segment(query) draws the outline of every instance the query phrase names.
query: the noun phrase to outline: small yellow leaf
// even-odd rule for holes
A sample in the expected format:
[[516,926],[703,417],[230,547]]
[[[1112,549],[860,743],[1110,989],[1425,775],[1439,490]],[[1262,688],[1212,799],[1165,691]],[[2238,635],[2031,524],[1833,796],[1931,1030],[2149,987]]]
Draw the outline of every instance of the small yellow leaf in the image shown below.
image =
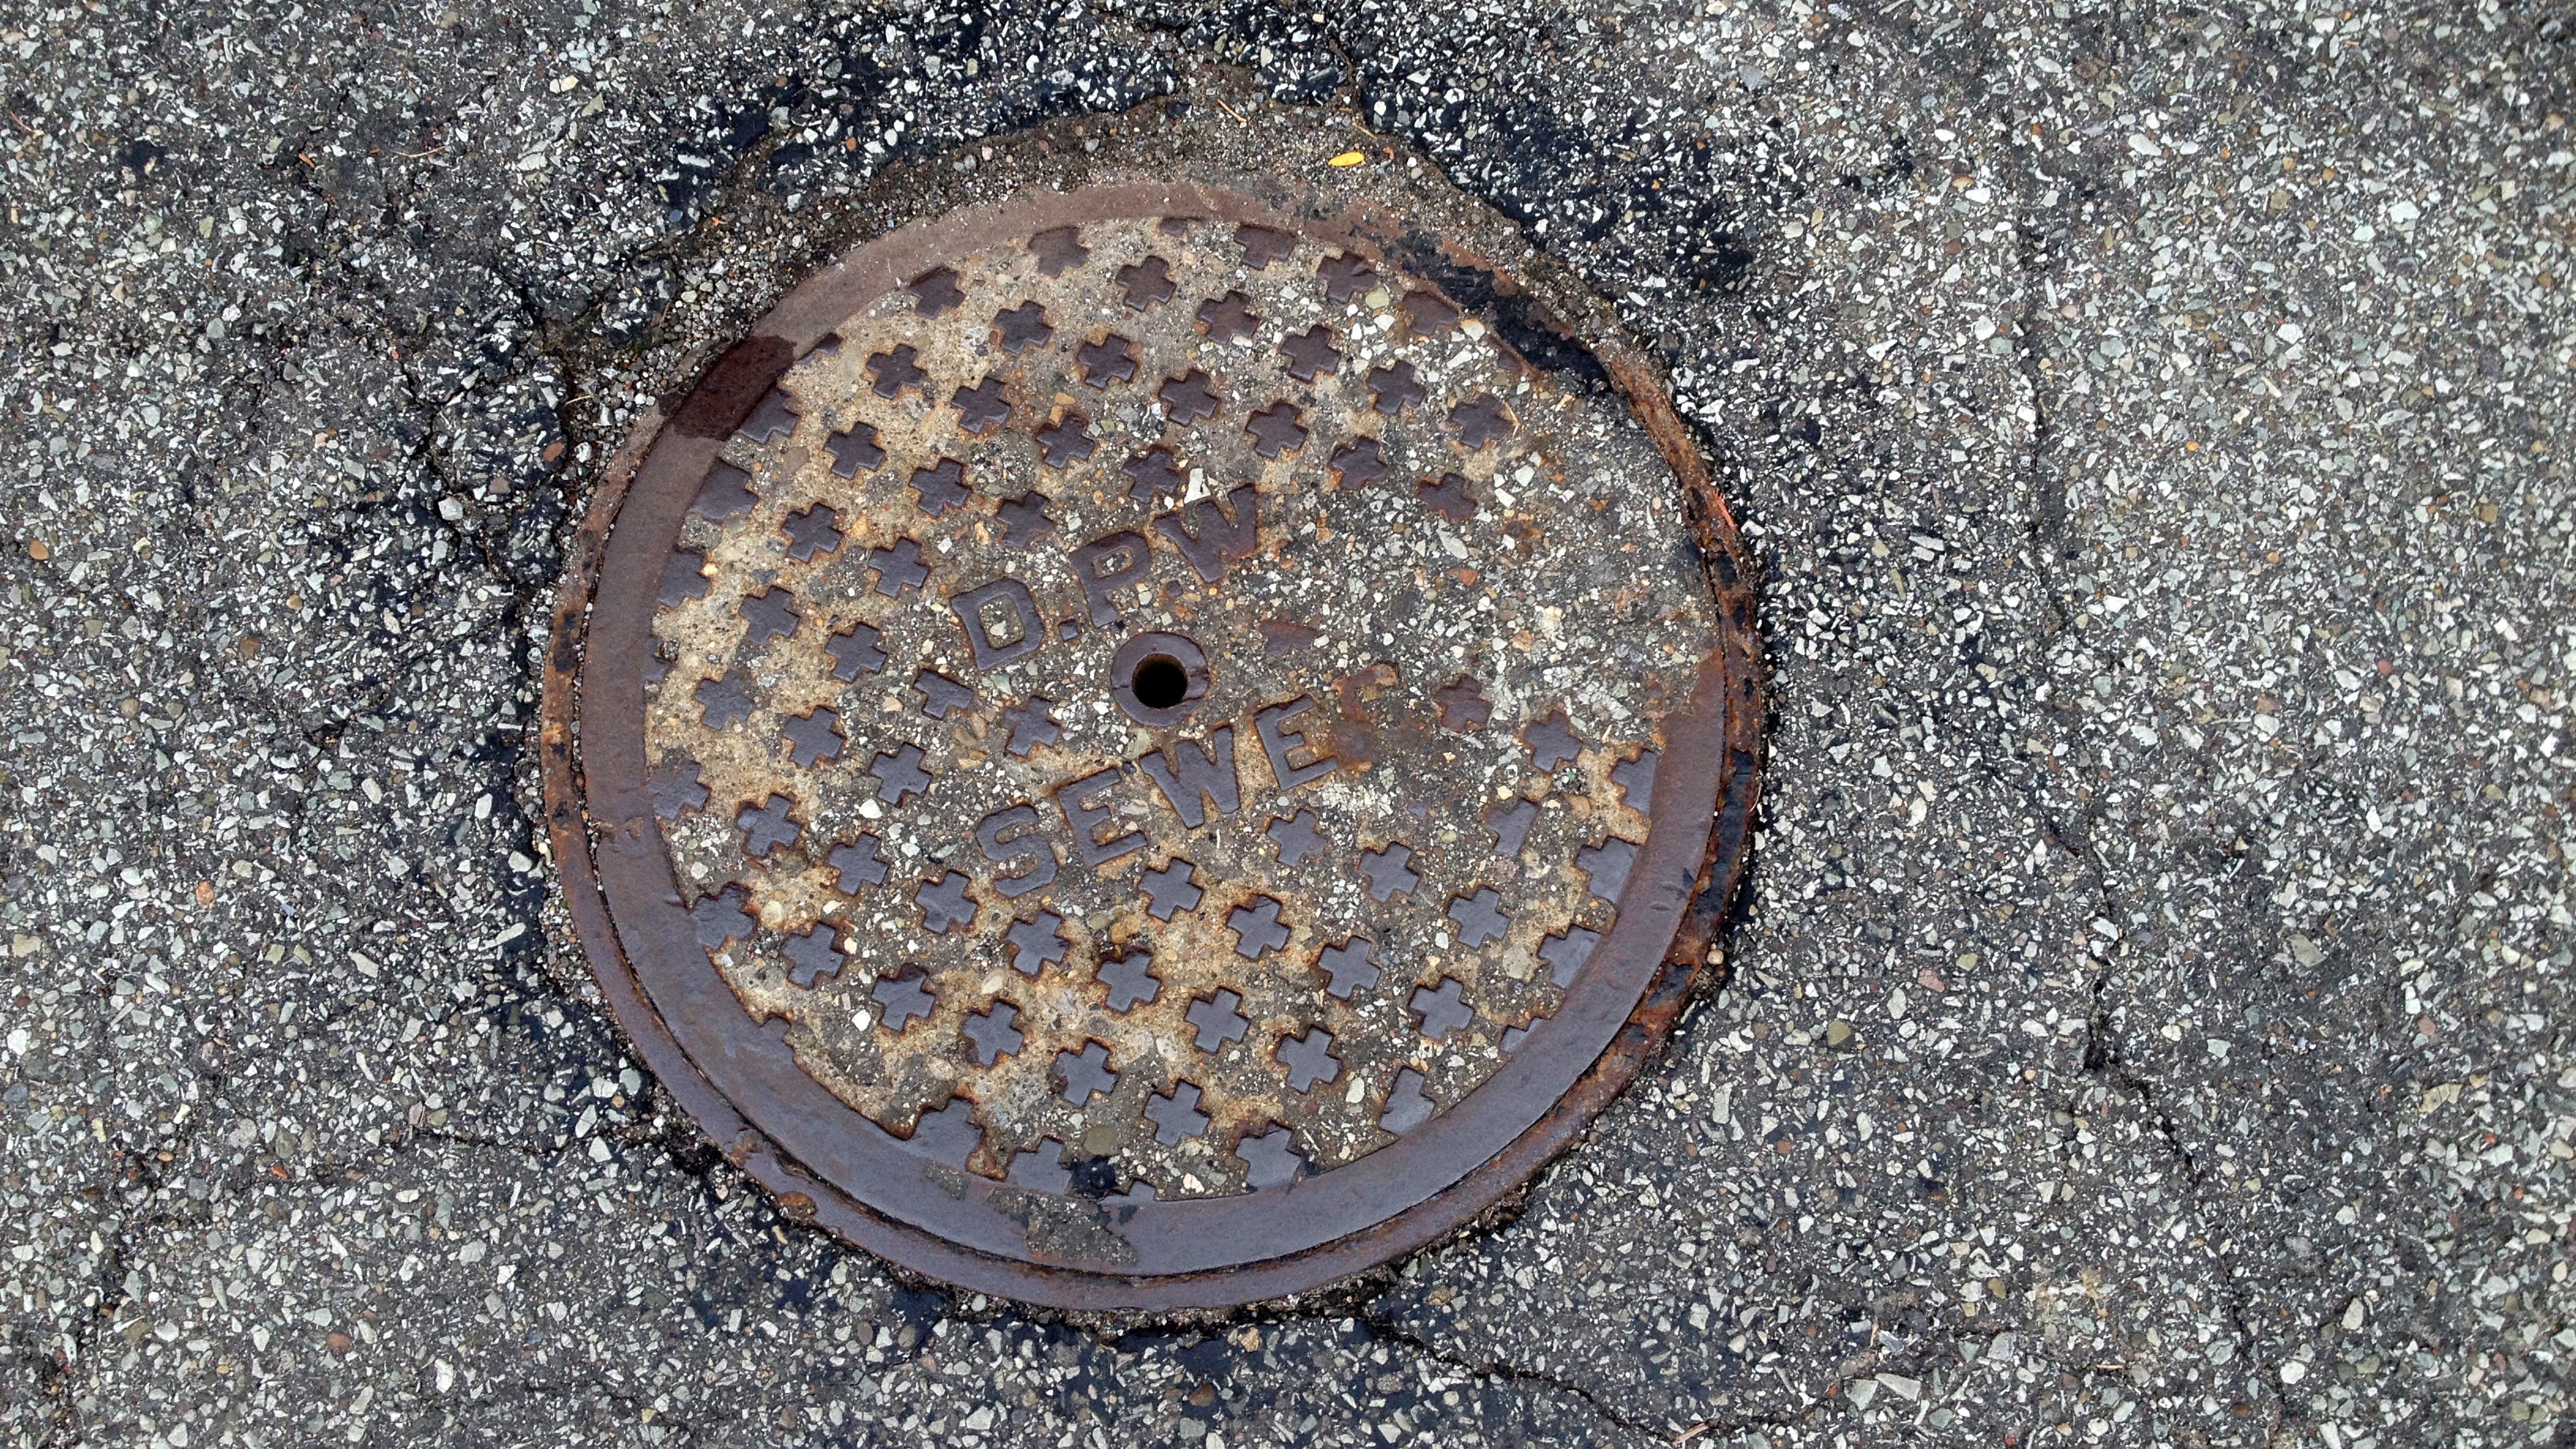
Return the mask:
[[1327,165],[1337,168],[1347,168],[1361,165],[1365,159],[1364,152],[1353,150],[1341,153],[1330,158]]

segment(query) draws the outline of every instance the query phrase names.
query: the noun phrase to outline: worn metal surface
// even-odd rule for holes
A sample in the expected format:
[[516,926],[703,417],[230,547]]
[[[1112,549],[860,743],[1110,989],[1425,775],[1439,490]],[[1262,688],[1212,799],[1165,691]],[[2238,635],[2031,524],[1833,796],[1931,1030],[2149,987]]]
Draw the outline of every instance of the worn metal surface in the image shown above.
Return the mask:
[[1085,1307],[1204,1305],[1299,1290],[1413,1246],[1491,1203],[1581,1125],[1661,1036],[1740,856],[1754,726],[1748,621],[1729,534],[1680,428],[1623,352],[1603,357],[1615,391],[1532,366],[1487,317],[1410,270],[1350,217],[1296,217],[1226,189],[1111,186],[968,211],[893,232],[798,291],[720,363],[598,504],[558,629],[551,724],[561,840],[594,857],[613,932],[575,900],[621,1015],[648,1050],[667,1040],[709,1090],[690,1107],[794,1204],[878,1250],[950,1280]]

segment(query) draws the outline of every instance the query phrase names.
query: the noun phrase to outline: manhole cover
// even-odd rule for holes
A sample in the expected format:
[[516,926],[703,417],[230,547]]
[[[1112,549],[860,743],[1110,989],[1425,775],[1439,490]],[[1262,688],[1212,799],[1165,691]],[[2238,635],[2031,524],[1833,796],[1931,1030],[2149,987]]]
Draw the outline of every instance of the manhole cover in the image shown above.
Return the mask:
[[550,760],[588,831],[565,834],[576,908],[622,1018],[690,1109],[796,1210],[929,1275],[1026,1299],[1093,1308],[1203,1306],[1300,1291],[1419,1245],[1489,1205],[1578,1129],[1662,1033],[1687,970],[1650,999],[1711,855],[1712,824],[1750,796],[1750,651],[1730,554],[1713,584],[1697,462],[1657,449],[1666,407],[1531,364],[1496,314],[1448,292],[1369,237],[1214,189],[1107,187],[971,209],[888,234],[796,292],[715,368],[600,509],[561,619],[579,694],[558,690]]

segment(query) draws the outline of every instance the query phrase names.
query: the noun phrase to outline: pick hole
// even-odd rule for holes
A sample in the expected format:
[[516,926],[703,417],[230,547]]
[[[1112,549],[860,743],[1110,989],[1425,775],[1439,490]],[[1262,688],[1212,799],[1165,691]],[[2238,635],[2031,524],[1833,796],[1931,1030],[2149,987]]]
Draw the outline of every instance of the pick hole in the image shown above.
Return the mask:
[[1140,660],[1131,677],[1130,688],[1139,703],[1151,709],[1169,709],[1181,703],[1186,696],[1189,682],[1186,670],[1181,662],[1168,655],[1156,654]]

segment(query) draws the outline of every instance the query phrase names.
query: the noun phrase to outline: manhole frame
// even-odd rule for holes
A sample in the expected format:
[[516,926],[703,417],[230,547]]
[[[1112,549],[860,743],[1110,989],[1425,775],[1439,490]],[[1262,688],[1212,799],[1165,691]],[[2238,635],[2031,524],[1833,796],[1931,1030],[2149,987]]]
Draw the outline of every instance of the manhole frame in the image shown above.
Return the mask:
[[[617,1022],[677,1105],[792,1218],[821,1226],[894,1265],[959,1288],[1076,1312],[1163,1313],[1220,1310],[1319,1290],[1440,1241],[1506,1200],[1574,1140],[1656,1052],[1684,1005],[1743,869],[1758,778],[1762,704],[1751,585],[1740,542],[1688,429],[1666,399],[1656,368],[1543,256],[1513,270],[1447,235],[1438,246],[1440,264],[1484,271],[1500,295],[1533,298],[1535,315],[1598,362],[1681,485],[1723,631],[1720,740],[1714,817],[1691,901],[1668,951],[1604,1053],[1519,1136],[1450,1184],[1363,1229],[1288,1255],[1203,1271],[1138,1278],[996,1258],[878,1213],[800,1166],[710,1083],[663,1020],[618,941],[593,850],[594,821],[580,786],[579,691],[594,597],[610,532],[654,447],[671,426],[729,434],[739,417],[691,416],[693,406],[746,411],[795,354],[756,332],[706,367],[673,417],[652,408],[606,465],[571,547],[553,608],[541,699],[539,747],[550,836],[571,922]],[[1170,208],[1224,216],[1227,193],[1259,202],[1311,232],[1345,232],[1407,266],[1423,243],[1383,207],[1321,197],[1295,182],[1224,172],[1164,186]],[[974,226],[943,206],[877,229],[781,296],[762,321],[827,293],[860,250],[919,221]],[[1593,312],[1579,331],[1556,318]]]

